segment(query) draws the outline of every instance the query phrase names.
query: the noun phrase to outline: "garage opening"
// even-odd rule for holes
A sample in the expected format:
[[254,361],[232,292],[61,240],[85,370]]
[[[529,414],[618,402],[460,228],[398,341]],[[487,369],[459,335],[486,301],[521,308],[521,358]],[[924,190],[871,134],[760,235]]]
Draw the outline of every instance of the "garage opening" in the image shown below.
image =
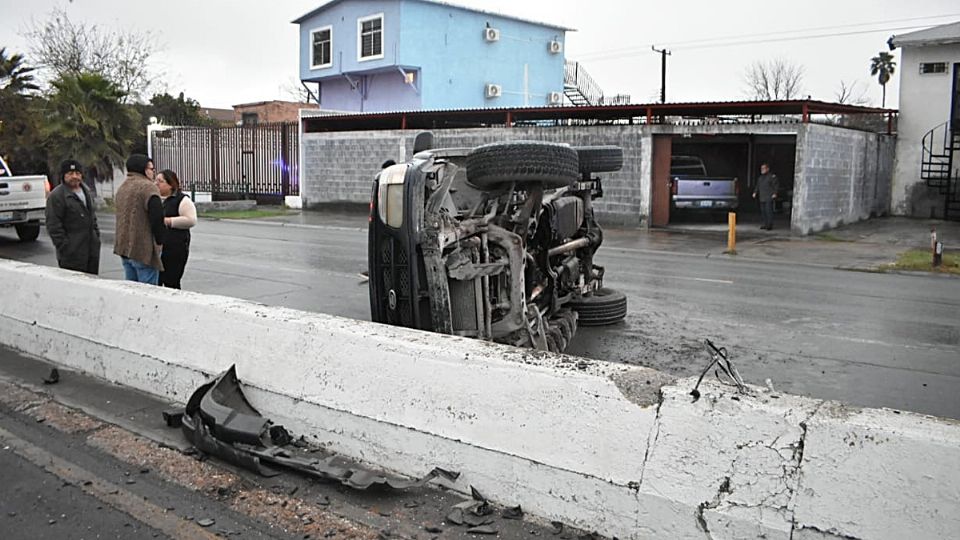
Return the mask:
[[[775,228],[789,230],[793,206],[794,179],[796,162],[796,135],[748,135],[682,135],[672,136],[669,144],[654,144],[654,163],[668,163],[665,153],[669,152],[670,180],[654,182],[655,191],[670,189],[669,194],[660,192],[660,200],[670,202],[665,209],[662,204],[652,225],[679,224],[708,224],[725,223],[731,206],[735,206],[738,223],[760,224],[759,203],[752,198],[761,163],[767,163],[779,181],[778,199],[775,203]],[[695,180],[682,189],[677,189],[676,178]]]

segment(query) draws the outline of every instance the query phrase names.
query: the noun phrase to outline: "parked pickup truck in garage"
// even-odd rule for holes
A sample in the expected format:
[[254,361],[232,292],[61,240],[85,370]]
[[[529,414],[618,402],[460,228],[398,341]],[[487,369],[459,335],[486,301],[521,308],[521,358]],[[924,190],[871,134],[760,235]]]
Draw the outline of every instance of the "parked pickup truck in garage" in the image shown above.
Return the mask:
[[45,215],[46,196],[49,190],[49,185],[45,176],[13,176],[5,161],[0,156],[0,228],[15,227],[19,239],[24,242],[35,241],[39,235],[41,224]]
[[739,187],[737,178],[715,177],[708,176],[706,168],[700,157],[676,155],[671,157],[671,183],[672,205],[674,209],[691,210],[735,210],[738,206],[738,199]]

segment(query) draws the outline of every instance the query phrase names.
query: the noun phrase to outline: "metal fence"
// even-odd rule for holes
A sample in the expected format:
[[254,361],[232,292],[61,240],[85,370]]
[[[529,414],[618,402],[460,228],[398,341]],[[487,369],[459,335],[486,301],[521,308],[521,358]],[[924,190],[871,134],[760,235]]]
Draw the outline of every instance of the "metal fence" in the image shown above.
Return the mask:
[[299,127],[297,123],[277,123],[230,127],[174,127],[152,131],[149,143],[156,170],[170,169],[177,173],[184,191],[210,192],[213,200],[254,199],[263,202],[283,202],[283,196],[299,196]]

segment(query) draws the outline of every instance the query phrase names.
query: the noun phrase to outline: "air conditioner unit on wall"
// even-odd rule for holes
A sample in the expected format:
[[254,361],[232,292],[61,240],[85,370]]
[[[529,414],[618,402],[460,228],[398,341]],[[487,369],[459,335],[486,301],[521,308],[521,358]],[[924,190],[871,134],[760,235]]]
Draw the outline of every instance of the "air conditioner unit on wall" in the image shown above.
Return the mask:
[[563,47],[561,42],[555,40],[549,42],[548,47],[549,52],[553,54],[557,54],[562,52]]
[[484,29],[484,37],[487,42],[492,42],[499,41],[500,37],[500,31],[495,28],[488,27]]
[[502,96],[502,87],[497,84],[486,84],[485,89],[485,98],[496,98]]
[[547,97],[548,105],[561,105],[563,98],[563,94],[560,92],[550,92]]

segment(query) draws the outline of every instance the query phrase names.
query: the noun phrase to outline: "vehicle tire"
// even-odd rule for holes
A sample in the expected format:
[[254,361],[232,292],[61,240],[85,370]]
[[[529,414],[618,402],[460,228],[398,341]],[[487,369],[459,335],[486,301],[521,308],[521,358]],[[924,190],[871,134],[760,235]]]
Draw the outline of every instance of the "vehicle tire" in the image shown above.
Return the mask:
[[21,242],[33,242],[38,238],[40,231],[40,222],[29,222],[27,223],[17,224],[15,227],[18,237]]
[[473,185],[482,189],[494,188],[508,182],[528,183],[542,182],[546,190],[568,186],[580,178],[577,153],[573,148],[562,144],[531,141],[511,141],[483,145],[473,150],[466,159],[468,181]]
[[581,174],[619,171],[623,165],[623,151],[621,147],[615,146],[583,146],[574,148],[578,154],[579,170]]
[[578,326],[600,326],[613,324],[619,322],[625,318],[627,311],[627,298],[623,293],[609,288],[601,288],[589,295],[570,302],[567,305],[578,313]]

